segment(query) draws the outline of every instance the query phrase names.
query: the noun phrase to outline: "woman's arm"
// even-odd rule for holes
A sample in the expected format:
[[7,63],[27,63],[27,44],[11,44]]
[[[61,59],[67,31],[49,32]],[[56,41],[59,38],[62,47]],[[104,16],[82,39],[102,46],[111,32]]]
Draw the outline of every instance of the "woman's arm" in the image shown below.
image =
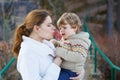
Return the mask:
[[70,77],[70,80],[83,80],[85,74],[85,70],[84,69],[78,73],[75,73],[79,75],[76,77]]
[[62,64],[61,63],[60,59],[59,58],[55,58],[54,63],[51,63],[50,65],[44,74],[45,75],[41,75],[41,68],[39,68],[43,66],[42,65],[40,66],[41,63],[44,63],[44,61],[40,60],[42,61],[38,61],[41,59],[38,59],[38,57],[34,55],[23,55],[23,56],[20,60],[18,65],[19,71],[23,79],[24,80],[57,80],[59,76],[60,71],[60,67],[58,65]]

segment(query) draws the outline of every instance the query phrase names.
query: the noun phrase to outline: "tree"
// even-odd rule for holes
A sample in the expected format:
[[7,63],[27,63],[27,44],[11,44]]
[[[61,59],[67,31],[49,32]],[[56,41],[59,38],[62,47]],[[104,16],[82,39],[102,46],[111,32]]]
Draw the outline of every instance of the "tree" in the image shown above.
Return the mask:
[[119,33],[120,31],[120,0],[118,0],[118,4],[117,11],[117,29]]
[[107,0],[107,10],[106,23],[106,27],[105,28],[107,33],[110,39],[111,37],[112,39],[113,31],[112,33],[113,27],[113,6],[114,2],[113,4],[114,1],[112,0]]
[[52,16],[56,24],[57,19],[61,16],[62,13],[66,11],[66,8],[64,4],[64,0],[40,0],[40,3],[41,7],[47,9],[51,11],[53,16]]
[[13,2],[13,0],[9,1],[5,1],[3,0],[1,3],[1,12],[0,19],[2,23],[1,22],[2,35],[2,39],[6,41],[8,41],[10,37],[11,33],[11,25],[12,27],[11,19],[11,15],[13,11],[12,12],[13,8],[13,4],[12,6]]

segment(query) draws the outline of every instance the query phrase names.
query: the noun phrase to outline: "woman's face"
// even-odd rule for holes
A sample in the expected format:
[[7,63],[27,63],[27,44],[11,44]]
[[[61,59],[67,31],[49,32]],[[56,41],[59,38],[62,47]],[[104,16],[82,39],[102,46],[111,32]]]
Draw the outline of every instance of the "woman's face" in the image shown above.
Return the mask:
[[61,25],[60,28],[60,33],[63,39],[66,39],[70,36],[74,34],[76,34],[76,29],[71,28],[71,25],[67,24],[65,25]]
[[38,35],[39,33],[40,38],[47,39],[52,39],[54,34],[55,27],[53,26],[51,17],[49,16],[47,16],[44,22],[40,25],[39,31]]

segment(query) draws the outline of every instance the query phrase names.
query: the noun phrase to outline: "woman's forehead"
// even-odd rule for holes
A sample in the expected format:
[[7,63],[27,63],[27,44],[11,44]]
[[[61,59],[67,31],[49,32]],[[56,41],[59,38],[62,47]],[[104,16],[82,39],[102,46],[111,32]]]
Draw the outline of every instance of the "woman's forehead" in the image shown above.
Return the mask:
[[53,22],[52,21],[52,20],[50,16],[47,16],[44,22],[42,22],[48,24]]

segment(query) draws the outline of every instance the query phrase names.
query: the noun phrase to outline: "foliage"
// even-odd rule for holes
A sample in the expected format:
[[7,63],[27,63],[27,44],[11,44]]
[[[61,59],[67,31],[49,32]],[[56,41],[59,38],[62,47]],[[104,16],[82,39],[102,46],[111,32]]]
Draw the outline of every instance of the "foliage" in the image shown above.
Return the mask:
[[[9,42],[4,41],[0,41],[0,70],[2,70],[8,63],[13,56],[13,53],[11,51],[12,44],[10,40]],[[19,76],[17,75],[19,75],[17,71],[16,70],[16,66],[15,65],[17,64],[14,63],[11,68],[7,71],[6,72],[3,76],[2,74],[2,79],[5,80],[9,80],[7,79],[12,80],[13,78],[13,80],[17,79],[18,80]]]
[[[101,32],[100,28],[95,29],[95,26],[93,30],[92,28],[92,35],[94,36],[95,40],[96,41],[98,45],[102,50],[105,54],[105,56],[106,54],[113,63],[114,64],[118,66],[120,66],[120,64],[119,60],[120,60],[119,56],[120,54],[119,55],[120,51],[120,46],[119,48],[120,44],[120,41],[119,43],[120,38],[119,34],[115,29],[113,33],[113,38],[111,39],[109,39],[107,35],[105,33],[101,33]],[[98,65],[100,71],[102,72],[102,76],[103,76],[105,80],[110,80],[111,74],[111,67],[102,59],[104,58],[101,58],[98,54],[98,63],[99,67]],[[116,80],[120,78],[119,75],[120,73],[116,71]]]
[[[50,11],[52,15],[53,19],[53,21],[56,21],[53,23],[56,23],[57,19],[59,18],[62,13],[66,11],[66,8],[64,4],[66,2],[63,0],[40,0],[41,4],[43,9],[46,9]],[[55,25],[56,25],[57,24],[55,24]]]

